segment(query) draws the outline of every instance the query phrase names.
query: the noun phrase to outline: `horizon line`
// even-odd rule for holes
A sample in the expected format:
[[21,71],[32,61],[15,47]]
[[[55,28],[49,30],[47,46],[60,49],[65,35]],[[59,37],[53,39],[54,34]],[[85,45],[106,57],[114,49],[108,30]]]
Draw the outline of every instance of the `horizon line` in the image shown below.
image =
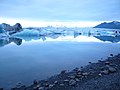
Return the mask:
[[[110,21],[41,21],[27,20],[14,19],[0,18],[0,23],[6,23],[12,25],[14,25],[16,23],[20,23],[21,24],[23,28],[30,27],[45,27],[49,26],[56,27],[93,27],[101,23],[106,22],[112,22]],[[118,20],[112,20],[115,21],[120,21]]]

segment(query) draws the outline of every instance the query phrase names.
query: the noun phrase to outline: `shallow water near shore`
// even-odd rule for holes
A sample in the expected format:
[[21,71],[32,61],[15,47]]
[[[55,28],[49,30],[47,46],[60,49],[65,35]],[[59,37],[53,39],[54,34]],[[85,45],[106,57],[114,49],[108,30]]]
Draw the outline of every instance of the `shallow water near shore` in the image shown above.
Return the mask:
[[[62,35],[56,34],[51,37],[53,38],[47,37],[21,37],[13,37],[5,39],[1,39],[0,56],[0,87],[9,88],[13,87],[15,86],[17,82],[21,82],[21,83],[26,85],[30,85],[34,79],[45,79],[53,75],[57,74],[62,70],[66,69],[67,70],[71,70],[76,67],[84,66],[88,64],[88,62],[96,62],[102,58],[104,59],[108,57],[110,53],[114,54],[118,54],[120,50],[119,36],[115,37],[118,39],[113,38],[109,36],[94,36],[78,35],[76,36],[74,32],[74,35]],[[6,41],[10,41],[9,43]]]

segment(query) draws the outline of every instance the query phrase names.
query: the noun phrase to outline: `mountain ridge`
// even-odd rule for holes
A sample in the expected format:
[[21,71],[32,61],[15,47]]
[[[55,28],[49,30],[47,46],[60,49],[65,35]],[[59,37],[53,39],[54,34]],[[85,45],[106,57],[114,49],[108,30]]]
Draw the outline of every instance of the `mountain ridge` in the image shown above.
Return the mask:
[[120,22],[116,21],[111,21],[113,22],[107,22],[109,23],[105,22],[100,24],[92,28],[102,28],[115,29],[120,29]]

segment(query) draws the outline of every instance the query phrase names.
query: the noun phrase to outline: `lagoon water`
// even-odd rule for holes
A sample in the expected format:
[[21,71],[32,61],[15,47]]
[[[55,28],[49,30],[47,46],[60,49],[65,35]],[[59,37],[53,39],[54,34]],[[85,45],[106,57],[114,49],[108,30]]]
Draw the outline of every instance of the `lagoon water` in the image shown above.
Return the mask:
[[[47,36],[31,37],[19,37],[13,36],[15,37],[4,38],[0,39],[0,87],[3,87],[7,89],[15,86],[17,82],[21,82],[23,84],[29,85],[31,84],[33,80],[37,79],[38,80],[45,79],[53,75],[60,73],[61,70],[67,70],[71,71],[73,68],[87,65],[89,61],[94,62],[96,62],[102,58],[104,59],[108,57],[111,53],[115,55],[116,54],[120,53],[120,45],[119,41],[120,41],[120,35],[114,36],[114,30],[110,30],[106,35],[104,33],[108,32],[106,31],[100,32],[96,35],[90,35],[91,33],[86,31],[85,35],[83,35],[79,33],[73,33],[73,35],[70,33],[66,35],[65,35],[58,33],[53,35],[53,34],[48,37]],[[105,35],[98,35],[102,33]]]

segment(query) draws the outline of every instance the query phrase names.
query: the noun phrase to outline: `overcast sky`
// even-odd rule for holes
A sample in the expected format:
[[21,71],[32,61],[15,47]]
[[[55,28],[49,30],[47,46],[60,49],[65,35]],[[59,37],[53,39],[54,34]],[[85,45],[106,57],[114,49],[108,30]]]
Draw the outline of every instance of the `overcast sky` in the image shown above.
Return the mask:
[[58,21],[63,22],[76,22],[83,21],[90,22],[107,21],[119,20],[120,22],[120,0],[0,0],[0,19],[2,19],[1,21],[13,19],[16,20],[41,21],[54,22]]

